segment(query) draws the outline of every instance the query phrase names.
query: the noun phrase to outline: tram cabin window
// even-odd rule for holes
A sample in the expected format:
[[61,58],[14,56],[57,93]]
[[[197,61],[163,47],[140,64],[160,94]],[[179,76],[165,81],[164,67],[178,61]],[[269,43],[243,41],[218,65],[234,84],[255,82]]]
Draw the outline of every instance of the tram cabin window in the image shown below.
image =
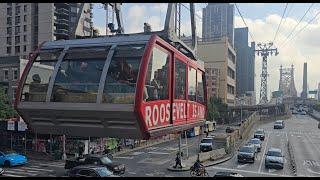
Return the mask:
[[135,96],[136,84],[138,76],[141,59],[144,52],[145,44],[141,45],[137,44],[135,45],[120,45],[116,47],[115,51],[111,60],[107,74],[102,100],[103,103],[120,104],[134,104]]
[[186,93],[185,89],[186,85],[186,64],[181,61],[177,59],[175,59],[175,99],[186,99]]
[[62,49],[53,49],[49,50],[45,50],[40,52],[37,56],[37,57],[33,63],[31,68],[29,71],[26,79],[24,85],[21,98],[21,101],[44,102],[46,98],[47,91],[49,82],[53,72],[55,65],[57,62],[59,56],[62,51]]
[[196,79],[196,69],[195,69],[191,67],[189,67],[188,78],[188,100],[191,101],[196,101],[196,82],[197,84]]
[[198,70],[197,75],[197,102],[204,104],[204,83],[203,78],[204,80],[204,76],[202,72],[203,71]]
[[145,86],[144,100],[147,101],[161,100],[165,100],[169,99],[168,89],[169,75],[168,77],[169,71],[169,63],[170,57],[168,53],[158,47],[154,47],[152,51],[151,57],[149,61],[147,73],[146,77]]
[[91,47],[89,48],[71,48],[67,53],[63,59],[60,66],[55,79],[53,90],[51,98],[51,101],[56,102],[62,102],[85,103],[95,103],[97,98],[98,89],[100,81],[101,74],[106,60],[109,47]]

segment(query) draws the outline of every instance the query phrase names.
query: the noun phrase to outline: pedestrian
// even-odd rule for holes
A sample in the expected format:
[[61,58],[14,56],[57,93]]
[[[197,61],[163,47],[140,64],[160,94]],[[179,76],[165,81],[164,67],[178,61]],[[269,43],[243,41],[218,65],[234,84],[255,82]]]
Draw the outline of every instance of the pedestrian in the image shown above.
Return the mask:
[[180,154],[181,153],[177,153],[175,161],[176,161],[176,163],[174,167],[175,168],[177,168],[178,164],[179,165],[181,169],[182,167]]
[[79,151],[78,154],[79,152],[79,157],[83,158],[81,157],[83,157],[84,148],[82,144],[79,144],[78,151]]

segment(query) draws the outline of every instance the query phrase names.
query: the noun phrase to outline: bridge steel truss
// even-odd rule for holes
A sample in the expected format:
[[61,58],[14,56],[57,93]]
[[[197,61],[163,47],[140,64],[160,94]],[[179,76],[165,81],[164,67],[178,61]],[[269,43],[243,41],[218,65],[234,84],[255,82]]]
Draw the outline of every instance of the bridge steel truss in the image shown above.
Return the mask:
[[294,67],[292,64],[291,68],[283,68],[281,64],[280,69],[280,74],[279,87],[279,91],[282,91],[283,95],[283,97],[297,97],[297,92],[295,87],[294,78]]

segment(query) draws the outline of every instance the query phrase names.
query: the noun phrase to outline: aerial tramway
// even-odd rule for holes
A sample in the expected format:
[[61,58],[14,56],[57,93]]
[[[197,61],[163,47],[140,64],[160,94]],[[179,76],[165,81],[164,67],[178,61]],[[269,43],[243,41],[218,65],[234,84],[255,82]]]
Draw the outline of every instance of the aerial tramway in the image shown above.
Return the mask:
[[[157,32],[148,32],[133,34],[119,34],[111,36],[83,39],[50,41],[42,43],[36,51],[32,53],[21,78],[16,96],[15,107],[20,115],[28,124],[31,129],[38,133],[63,134],[77,136],[108,137],[143,139],[179,132],[198,126],[204,125],[206,113],[206,99],[205,72],[203,62],[195,59],[196,40],[193,41],[194,49],[189,48],[172,33],[173,21],[173,15],[175,11],[175,4],[169,4],[166,20],[165,30]],[[191,18],[194,11],[193,4],[191,4]],[[191,34],[195,38],[195,27]],[[193,17],[191,24],[195,25]]]

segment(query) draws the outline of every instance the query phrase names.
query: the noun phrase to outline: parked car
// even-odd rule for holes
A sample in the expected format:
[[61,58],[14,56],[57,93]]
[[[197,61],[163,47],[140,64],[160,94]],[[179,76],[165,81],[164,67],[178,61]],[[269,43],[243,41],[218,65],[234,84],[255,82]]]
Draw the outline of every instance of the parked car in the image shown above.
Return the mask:
[[73,168],[68,172],[68,176],[71,177],[120,177],[118,176],[113,174],[109,169],[104,166],[94,165],[81,165],[83,166],[78,166]]
[[306,111],[301,111],[300,115],[307,115]]
[[257,129],[254,134],[254,138],[258,138],[262,141],[264,141],[265,137],[265,133],[263,129]]
[[255,149],[254,145],[244,145],[246,146],[242,146],[239,150],[238,157],[237,155],[238,161],[239,162],[245,163],[249,162],[254,163],[256,155]]
[[65,163],[65,169],[71,169],[74,167],[81,165],[101,165],[106,167],[115,174],[124,174],[125,170],[125,166],[126,165],[115,162],[113,162],[107,155],[89,154],[91,155],[87,155],[83,158],[71,159],[67,159]]
[[3,175],[4,171],[1,167],[0,170],[0,176]]
[[231,133],[235,130],[233,128],[228,126],[226,129],[226,133]]
[[286,126],[285,125],[283,120],[279,120],[275,121],[274,125],[274,129],[282,129]]
[[202,139],[200,143],[200,151],[202,152],[211,151],[213,148],[213,138],[211,137],[206,137]]
[[217,172],[214,176],[215,177],[244,177],[244,176],[235,172],[225,171],[221,171]]
[[265,160],[265,166],[266,168],[270,168],[270,167],[283,169],[284,163],[284,157],[282,153],[281,149],[275,148],[270,148],[266,154],[264,155],[266,155]]
[[248,144],[251,144],[255,146],[256,150],[256,152],[261,152],[262,144],[261,140],[257,138],[251,138],[253,139],[249,140]]
[[0,165],[7,167],[21,165],[23,165],[27,163],[27,159],[26,156],[22,155],[19,154],[13,151],[3,152],[0,151]]

